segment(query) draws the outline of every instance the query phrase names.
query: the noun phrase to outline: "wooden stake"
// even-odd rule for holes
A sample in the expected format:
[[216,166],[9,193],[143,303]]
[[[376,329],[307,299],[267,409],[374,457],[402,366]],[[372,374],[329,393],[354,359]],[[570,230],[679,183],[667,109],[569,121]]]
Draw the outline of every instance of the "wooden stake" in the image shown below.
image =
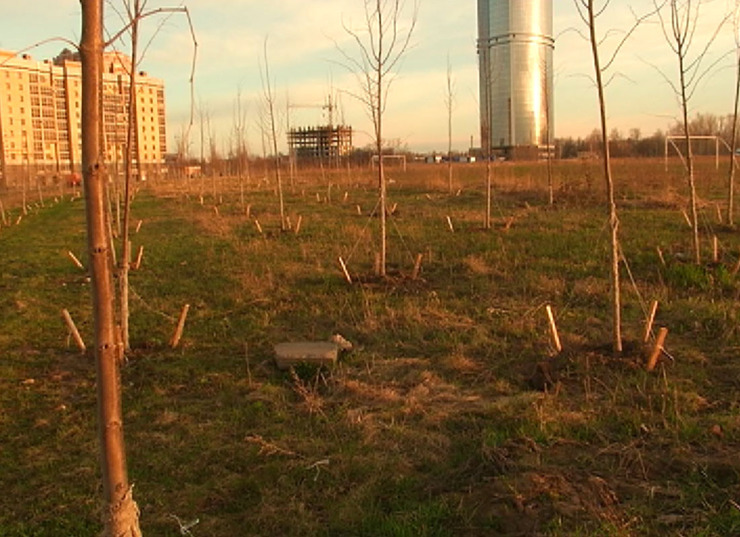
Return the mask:
[[134,265],[134,270],[139,270],[141,266],[144,251],[144,247],[142,244],[139,248],[135,264]]
[[714,235],[712,240],[713,248],[713,263],[718,263],[719,257],[719,252],[718,239],[716,235]]
[[462,191],[462,189],[458,189],[456,193],[456,197],[459,197]]
[[250,203],[246,208],[246,218],[249,219],[251,218],[251,210],[252,206]]
[[177,347],[179,343],[182,336],[186,319],[188,314],[189,308],[189,304],[185,304],[181,312],[176,329],[170,342],[170,345],[173,349]]
[[219,210],[217,206],[213,206],[214,214],[215,212],[216,217],[220,217],[220,214]]
[[67,255],[78,268],[82,270],[86,270],[84,266],[80,261],[71,251],[67,251]]
[[376,276],[379,276],[381,272],[381,254],[378,252],[375,253],[374,264],[374,272]]
[[554,344],[558,353],[562,352],[562,345],[559,336],[553,313],[552,309],[550,305],[546,305],[546,310],[549,322],[550,329]]
[[200,205],[203,206],[204,204],[204,199],[202,195],[199,196]]
[[660,247],[656,247],[656,250],[661,263],[665,268],[666,264],[664,256],[662,251]]
[[658,301],[653,301],[650,313],[648,318],[646,322],[644,337],[644,343],[647,343],[649,340],[656,314],[657,314],[658,305]]
[[721,224],[723,223],[722,215],[719,204],[717,202],[715,205],[718,223]]
[[289,216],[286,216],[286,228],[287,230],[291,230],[292,228],[292,224],[291,220]]
[[390,214],[392,215],[396,212],[398,204],[396,203],[394,203],[390,210]]
[[349,273],[345,263],[341,255],[338,259],[345,278],[349,284],[353,284],[352,279]]
[[683,208],[682,210],[682,214],[688,226],[693,229],[693,226],[686,211]]
[[263,234],[263,230],[262,227],[257,219],[255,219],[254,222],[257,229],[260,234]]
[[296,236],[300,231],[302,222],[302,217],[303,216],[299,215],[296,223],[295,232]]
[[316,196],[316,201],[320,203],[321,201],[321,197],[319,193],[317,191]]
[[135,230],[136,235],[137,234],[139,233],[143,223],[143,220],[139,220],[137,223]]
[[664,327],[661,327],[658,334],[655,345],[649,358],[646,367],[648,372],[653,371],[657,365],[658,359],[663,349],[663,346],[668,333],[668,329]]
[[424,255],[420,253],[418,254],[417,254],[412,275],[412,280],[416,280],[418,277],[420,272],[423,256]]
[[362,215],[362,210],[360,204],[356,205],[356,210],[358,215]]
[[514,222],[515,218],[513,215],[512,217],[508,218],[504,228],[505,229],[503,230],[508,232]]
[[454,233],[454,228],[450,215],[446,216],[446,220],[449,228],[452,233]]
[[24,215],[19,215],[15,223],[15,225],[19,225],[21,223],[23,216]]
[[348,199],[348,193],[346,190],[343,197],[343,202],[345,202],[346,203]]
[[4,226],[8,227],[8,222],[7,218],[2,201],[0,198],[0,217],[2,218],[2,222]]
[[62,314],[70,334],[74,340],[77,346],[83,354],[86,350],[86,346],[70,314],[67,309],[63,309]]

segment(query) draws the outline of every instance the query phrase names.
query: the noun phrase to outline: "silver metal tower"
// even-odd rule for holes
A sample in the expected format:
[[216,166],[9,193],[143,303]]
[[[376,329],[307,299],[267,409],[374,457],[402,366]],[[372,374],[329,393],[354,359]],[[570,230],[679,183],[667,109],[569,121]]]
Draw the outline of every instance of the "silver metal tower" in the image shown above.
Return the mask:
[[480,90],[481,146],[483,150],[490,149],[514,158],[536,158],[540,151],[548,150],[554,138],[553,129],[553,15],[552,0],[478,0],[478,45]]

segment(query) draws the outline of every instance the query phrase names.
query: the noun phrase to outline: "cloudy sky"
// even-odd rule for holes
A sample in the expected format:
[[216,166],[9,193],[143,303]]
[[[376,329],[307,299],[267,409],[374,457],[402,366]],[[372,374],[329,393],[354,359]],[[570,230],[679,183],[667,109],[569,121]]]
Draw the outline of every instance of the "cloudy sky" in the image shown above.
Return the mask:
[[[350,95],[358,89],[355,77],[343,67],[339,48],[356,58],[358,51],[343,27],[362,28],[363,0],[187,0],[198,42],[194,104],[207,112],[218,146],[226,151],[232,141],[234,104],[239,93],[247,110],[251,151],[262,152],[258,120],[262,90],[260,67],[263,63],[263,45],[267,38],[269,65],[278,103],[281,124],[285,124],[286,100],[306,107],[291,109],[292,125],[311,125],[327,122],[326,112],[320,107],[332,90],[338,95],[339,115],[356,130],[355,146],[367,145],[372,124],[364,108]],[[472,0],[420,0],[417,22],[411,44],[393,83],[385,118],[385,136],[418,151],[443,150],[447,145],[446,79],[448,57],[454,81],[453,146],[465,150],[472,140],[478,145],[478,95],[476,43],[476,2]],[[607,93],[610,128],[618,128],[626,135],[630,128],[639,128],[645,137],[673,123],[680,112],[670,83],[677,79],[678,63],[664,37],[656,18],[640,27],[621,50],[609,74],[614,76]],[[581,37],[585,29],[572,0],[555,0],[555,128],[557,136],[587,136],[599,123],[589,44]],[[151,18],[144,22],[145,42],[156,33],[139,68],[165,81],[170,149],[187,126],[190,116],[190,89],[188,83],[193,46],[185,16]],[[56,35],[77,42],[81,31],[78,0],[0,0],[0,49],[19,50]],[[735,49],[733,24],[722,26],[703,63],[712,70],[699,80],[691,104],[693,111],[725,115],[731,112],[733,98]],[[597,25],[605,38],[601,49],[608,58],[634,20],[633,14],[651,10],[652,0],[614,0]],[[689,60],[693,60],[704,48],[733,1],[729,0],[703,0]],[[120,0],[107,0],[107,26],[110,34],[122,25],[112,7],[121,5]],[[57,43],[37,47],[30,52],[37,59],[53,57],[65,44]],[[193,126],[191,152],[199,153],[199,125]],[[148,8],[179,6],[180,0],[167,5],[166,0],[148,0]]]

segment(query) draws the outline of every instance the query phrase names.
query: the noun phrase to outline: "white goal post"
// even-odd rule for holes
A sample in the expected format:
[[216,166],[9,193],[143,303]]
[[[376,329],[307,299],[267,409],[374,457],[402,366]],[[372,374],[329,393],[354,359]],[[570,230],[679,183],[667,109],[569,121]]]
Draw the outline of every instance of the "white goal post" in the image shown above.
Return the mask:
[[[406,155],[383,155],[382,157],[384,161],[389,160],[395,160],[400,162],[402,166],[404,173],[407,168],[407,162]],[[379,160],[378,154],[373,155],[371,160],[372,168],[376,166]]]
[[[669,143],[675,150],[685,167],[686,163],[684,156],[674,140],[685,140],[685,135],[666,135],[665,140],[665,148],[664,152],[665,168],[667,172],[668,166]],[[716,169],[719,169],[719,152],[720,140],[729,150],[732,155],[733,150],[729,148],[729,145],[720,137],[716,135],[690,135],[689,140],[690,144],[692,140],[714,140],[715,144],[715,161]]]

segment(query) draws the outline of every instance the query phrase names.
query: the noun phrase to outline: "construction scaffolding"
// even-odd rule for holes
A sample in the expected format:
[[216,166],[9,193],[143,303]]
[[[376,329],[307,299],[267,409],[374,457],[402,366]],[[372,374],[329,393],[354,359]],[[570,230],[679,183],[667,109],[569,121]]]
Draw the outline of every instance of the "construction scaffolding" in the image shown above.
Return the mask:
[[341,158],[349,156],[352,150],[352,128],[348,126],[337,126],[328,125],[322,126],[292,129],[288,133],[288,145],[291,157],[295,159],[297,163],[302,164],[308,163],[315,164],[321,164],[338,165]]

